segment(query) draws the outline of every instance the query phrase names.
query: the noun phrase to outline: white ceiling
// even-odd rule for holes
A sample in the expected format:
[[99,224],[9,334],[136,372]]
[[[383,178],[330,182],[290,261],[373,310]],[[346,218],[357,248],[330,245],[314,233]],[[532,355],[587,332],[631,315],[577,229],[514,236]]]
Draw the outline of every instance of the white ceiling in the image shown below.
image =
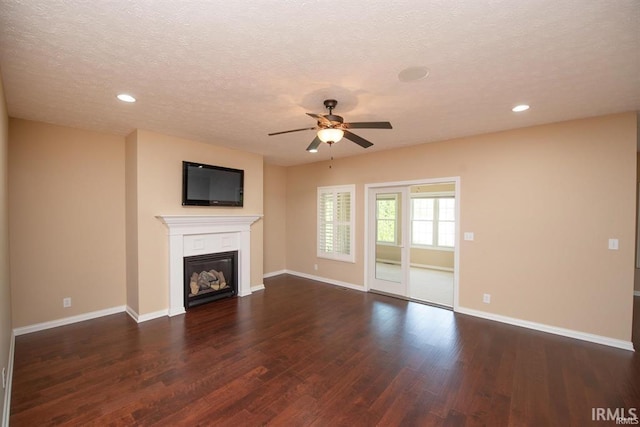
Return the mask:
[[[399,1],[363,0],[323,1],[115,0],[4,0],[0,2],[0,66],[10,116],[124,135],[139,128],[263,154],[268,163],[290,165],[363,153],[364,149],[346,140],[330,148],[324,144],[316,155],[304,151],[315,134],[309,131],[269,137],[266,133],[313,126],[315,122],[305,112],[325,113],[322,100],[333,97],[340,102],[334,113],[343,115],[346,121],[391,121],[394,130],[359,130],[354,132],[376,143],[367,152],[506,129],[640,109],[640,0],[411,0]],[[427,79],[407,83],[398,80],[398,73],[411,66],[426,66],[431,70]],[[114,97],[124,91],[139,98],[136,104],[124,104]],[[526,102],[533,107],[525,113],[512,113],[511,106]]]

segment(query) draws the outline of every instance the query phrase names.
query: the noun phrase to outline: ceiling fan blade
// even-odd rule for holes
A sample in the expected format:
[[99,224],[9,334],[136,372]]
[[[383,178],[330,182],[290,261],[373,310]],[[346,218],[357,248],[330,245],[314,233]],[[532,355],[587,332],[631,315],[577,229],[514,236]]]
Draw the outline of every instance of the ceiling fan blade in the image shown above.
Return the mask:
[[354,122],[352,123],[344,123],[343,126],[346,129],[392,129],[392,126],[390,122]]
[[349,130],[344,130],[344,137],[359,145],[364,148],[368,148],[374,144],[365,139],[348,131]]
[[279,132],[271,133],[268,134],[268,136],[278,135],[281,134],[295,132],[308,130],[312,130],[316,129],[315,127],[312,127],[308,128],[304,128],[291,130]]
[[314,152],[318,150],[317,149],[322,142],[317,136],[316,136],[309,146],[307,147],[306,151],[310,151]]

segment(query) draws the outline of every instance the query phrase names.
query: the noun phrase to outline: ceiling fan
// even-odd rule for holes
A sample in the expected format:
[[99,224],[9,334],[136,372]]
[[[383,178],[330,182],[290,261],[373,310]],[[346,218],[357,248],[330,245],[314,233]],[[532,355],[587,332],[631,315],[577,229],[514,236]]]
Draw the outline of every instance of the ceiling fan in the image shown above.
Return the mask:
[[313,127],[304,128],[272,133],[268,134],[270,136],[307,130],[318,130],[317,135],[306,150],[313,153],[317,152],[320,144],[324,142],[330,146],[339,141],[344,137],[359,145],[364,148],[371,147],[373,143],[351,132],[350,129],[392,129],[390,122],[361,122],[345,123],[343,117],[331,114],[333,110],[337,105],[339,101],[332,99],[324,100],[324,106],[329,110],[329,114],[323,115],[311,113],[305,113],[309,116],[317,119],[317,125]]

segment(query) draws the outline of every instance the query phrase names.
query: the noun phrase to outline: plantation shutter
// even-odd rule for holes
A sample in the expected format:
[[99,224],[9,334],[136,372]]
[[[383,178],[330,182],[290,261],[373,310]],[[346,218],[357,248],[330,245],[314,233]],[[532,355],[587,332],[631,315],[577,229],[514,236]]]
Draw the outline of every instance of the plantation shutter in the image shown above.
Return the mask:
[[318,224],[317,253],[319,257],[351,262],[355,262],[353,247],[354,219],[354,203],[355,185],[335,187],[318,187]]

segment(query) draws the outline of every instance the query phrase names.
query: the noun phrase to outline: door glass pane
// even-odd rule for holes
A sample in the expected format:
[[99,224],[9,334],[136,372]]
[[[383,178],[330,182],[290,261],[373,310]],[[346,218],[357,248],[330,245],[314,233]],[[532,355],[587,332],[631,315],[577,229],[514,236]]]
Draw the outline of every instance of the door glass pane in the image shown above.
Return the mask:
[[401,214],[402,198],[400,193],[392,193],[384,194],[378,193],[376,197],[376,262],[375,275],[377,279],[393,282],[400,283],[402,278],[401,262],[402,264],[402,250],[400,238],[398,230],[401,230]]
[[376,205],[377,231],[377,243],[396,243],[396,231],[397,217],[396,206],[397,204],[395,198],[389,199],[378,199]]
[[433,245],[433,221],[413,221],[412,234],[412,243],[415,245]]

